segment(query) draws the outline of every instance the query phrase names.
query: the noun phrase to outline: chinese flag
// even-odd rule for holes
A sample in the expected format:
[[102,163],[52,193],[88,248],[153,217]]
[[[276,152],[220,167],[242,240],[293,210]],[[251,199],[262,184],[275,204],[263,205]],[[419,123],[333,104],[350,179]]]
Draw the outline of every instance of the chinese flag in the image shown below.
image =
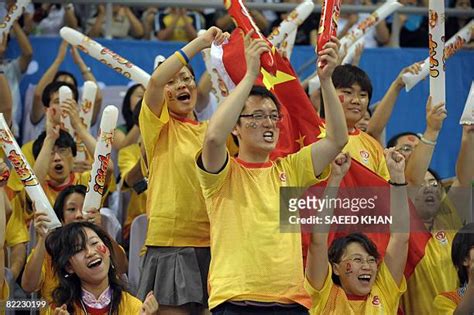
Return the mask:
[[[272,75],[262,68],[261,73],[255,84],[264,86],[271,90],[281,104],[281,112],[283,116],[280,127],[280,137],[276,148],[271,155],[271,160],[288,154],[296,152],[302,147],[317,141],[325,136],[324,121],[317,114],[299,81],[296,74],[288,60],[280,56],[272,46],[272,51],[276,66],[276,74]],[[212,61],[221,76],[226,80],[230,80],[234,86],[240,82],[245,74],[246,68],[243,41],[243,35],[238,27],[232,34],[229,42],[219,47],[219,53],[215,53],[216,46],[212,48]],[[382,178],[353,159],[351,167],[340,187],[389,187],[388,183]],[[432,234],[425,232],[411,233],[408,257],[405,273],[407,277],[412,273],[415,266],[424,255],[425,246]],[[388,226],[386,232],[366,233],[377,246],[379,252],[383,255],[389,240]],[[412,217],[411,221],[412,231],[423,231],[421,222],[415,215],[413,206],[411,206]],[[311,234],[302,233],[303,247],[303,254],[305,259]],[[377,215],[390,214],[389,203],[385,203],[385,208],[377,210]],[[330,244],[335,237],[341,235],[332,233],[329,239]]]

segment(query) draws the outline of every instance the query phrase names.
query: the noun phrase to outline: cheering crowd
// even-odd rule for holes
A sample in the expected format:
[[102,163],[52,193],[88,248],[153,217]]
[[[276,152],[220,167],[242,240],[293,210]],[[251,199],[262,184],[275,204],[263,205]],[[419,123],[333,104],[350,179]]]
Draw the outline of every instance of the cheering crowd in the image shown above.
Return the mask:
[[[79,5],[42,5],[27,9],[0,42],[1,57],[14,35],[21,55],[0,67],[0,110],[14,135],[23,134],[22,151],[62,226],[48,230],[51,218],[25,191],[29,184],[21,159],[0,153],[0,314],[31,309],[43,314],[211,314],[224,315],[249,314],[474,314],[474,225],[472,215],[472,185],[474,178],[474,121],[463,125],[454,178],[447,188],[430,165],[447,112],[444,102],[435,104],[429,96],[426,102],[426,130],[420,135],[408,129],[385,142],[383,134],[401,90],[406,86],[402,75],[422,72],[419,62],[400,70],[373,113],[368,109],[374,91],[370,76],[357,65],[364,48],[359,46],[351,63],[344,65],[340,40],[358,21],[359,16],[342,16],[341,32],[315,51],[320,88],[308,93],[308,81],[299,82],[286,56],[270,48],[267,41],[255,36],[255,32],[233,31],[232,20],[225,12],[212,12],[215,25],[197,35],[207,20],[202,13],[173,8],[144,10],[140,21],[128,6],[113,6],[113,36],[186,41],[182,48],[158,63],[147,85],[131,84],[124,96],[121,111],[125,124],[116,127],[113,142],[114,158],[103,165],[102,207],[83,209],[98,140],[84,124],[79,114],[80,88],[76,77],[60,67],[69,52],[85,80],[95,82],[100,70],[88,68],[77,48],[62,41],[55,58],[36,85],[29,114],[32,130],[20,132],[16,114],[21,101],[19,84],[34,54],[28,36],[41,31],[57,35],[62,25],[84,30],[91,37],[104,36],[105,9],[98,5],[95,16],[85,21],[78,18]],[[320,199],[357,198],[366,194],[362,188],[374,189],[380,196],[373,214],[391,216],[390,226],[348,227],[315,224],[291,233],[281,232],[283,192],[288,187],[300,187],[300,193],[315,194]],[[214,85],[207,71],[198,80],[189,61],[213,45],[232,46],[241,63],[234,66],[241,70],[236,85],[219,105],[212,94],[223,89]],[[291,138],[297,115],[293,108],[301,112],[320,134],[301,134],[299,139]],[[286,15],[267,17],[271,12],[250,11],[257,26],[268,30]],[[277,70],[293,78],[269,84],[265,58],[272,54]],[[370,30],[374,45],[388,43],[390,19]],[[298,44],[314,44],[316,26],[302,24]],[[329,203],[313,215],[337,218],[345,213]],[[114,201],[125,193],[129,196],[123,220],[114,211]],[[93,106],[92,123],[99,119],[104,92],[98,89]],[[423,22],[405,15],[408,31]],[[60,101],[60,88],[67,86],[73,97]],[[133,288],[130,264],[139,271],[137,286]],[[468,20],[449,22],[455,32],[467,24]],[[69,116],[73,132],[65,131],[63,118]],[[76,159],[81,148],[86,152],[86,160]],[[0,128],[0,144],[9,139]],[[145,237],[141,243],[133,239],[140,233]],[[131,257],[133,252],[139,252],[139,262]],[[452,5],[466,5],[462,0]]]

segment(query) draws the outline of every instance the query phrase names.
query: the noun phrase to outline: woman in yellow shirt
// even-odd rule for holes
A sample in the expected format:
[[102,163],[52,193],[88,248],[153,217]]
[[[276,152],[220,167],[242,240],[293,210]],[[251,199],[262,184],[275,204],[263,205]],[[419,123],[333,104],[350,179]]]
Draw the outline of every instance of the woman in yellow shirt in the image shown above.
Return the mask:
[[158,310],[158,304],[151,291],[143,303],[125,291],[116,270],[116,264],[112,242],[106,233],[98,226],[89,222],[74,222],[57,229],[50,233],[46,240],[46,250],[52,258],[53,268],[59,279],[59,285],[53,292],[53,300],[56,308],[55,313],[72,314],[140,314],[147,315],[156,314]]
[[459,230],[453,239],[451,255],[452,261],[457,271],[461,287],[454,291],[441,293],[436,296],[434,302],[434,307],[438,315],[450,315],[454,314],[459,315],[469,315],[474,313],[474,223],[469,223]]
[[[328,234],[330,225],[315,226],[311,239],[308,255],[305,286],[312,299],[311,314],[325,314],[329,315],[396,314],[400,297],[406,289],[406,284],[403,273],[407,259],[409,232],[409,211],[404,173],[404,157],[393,148],[386,150],[386,159],[391,179],[390,197],[392,222],[390,239],[385,256],[382,260],[376,246],[366,235],[359,233],[354,233],[335,239],[328,250]],[[350,155],[340,153],[332,165],[332,170],[325,196],[331,199],[337,198],[337,188],[350,167]],[[322,213],[327,217],[333,217],[333,209],[327,207]]]

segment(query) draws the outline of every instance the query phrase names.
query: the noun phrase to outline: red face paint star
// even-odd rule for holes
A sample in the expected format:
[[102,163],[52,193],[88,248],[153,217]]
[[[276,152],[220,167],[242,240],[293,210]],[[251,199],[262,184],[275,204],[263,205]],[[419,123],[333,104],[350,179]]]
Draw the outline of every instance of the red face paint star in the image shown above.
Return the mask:
[[98,251],[102,253],[102,254],[106,254],[107,252],[107,247],[103,244],[101,244],[97,246]]
[[352,272],[352,265],[349,261],[346,265],[346,269],[345,273],[347,274],[351,274]]
[[411,142],[415,142],[417,138],[415,136],[411,135],[409,136],[407,136],[407,140]]
[[340,95],[338,96],[341,103],[344,103],[344,98],[345,100],[344,95]]

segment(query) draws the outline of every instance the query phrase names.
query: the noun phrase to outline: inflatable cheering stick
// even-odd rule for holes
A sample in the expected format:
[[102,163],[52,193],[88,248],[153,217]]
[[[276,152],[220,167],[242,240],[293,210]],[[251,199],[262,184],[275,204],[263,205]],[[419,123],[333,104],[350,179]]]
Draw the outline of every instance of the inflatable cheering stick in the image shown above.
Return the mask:
[[[241,28],[246,35],[252,30],[254,30],[253,38],[266,40],[269,46],[272,47],[270,42],[266,38],[260,31],[253,20],[250,14],[242,2],[242,0],[224,0],[225,6],[229,14],[232,18],[237,27]],[[264,53],[261,57],[261,64],[264,69],[273,75],[277,74],[276,73],[276,66],[275,61],[271,53]]]

